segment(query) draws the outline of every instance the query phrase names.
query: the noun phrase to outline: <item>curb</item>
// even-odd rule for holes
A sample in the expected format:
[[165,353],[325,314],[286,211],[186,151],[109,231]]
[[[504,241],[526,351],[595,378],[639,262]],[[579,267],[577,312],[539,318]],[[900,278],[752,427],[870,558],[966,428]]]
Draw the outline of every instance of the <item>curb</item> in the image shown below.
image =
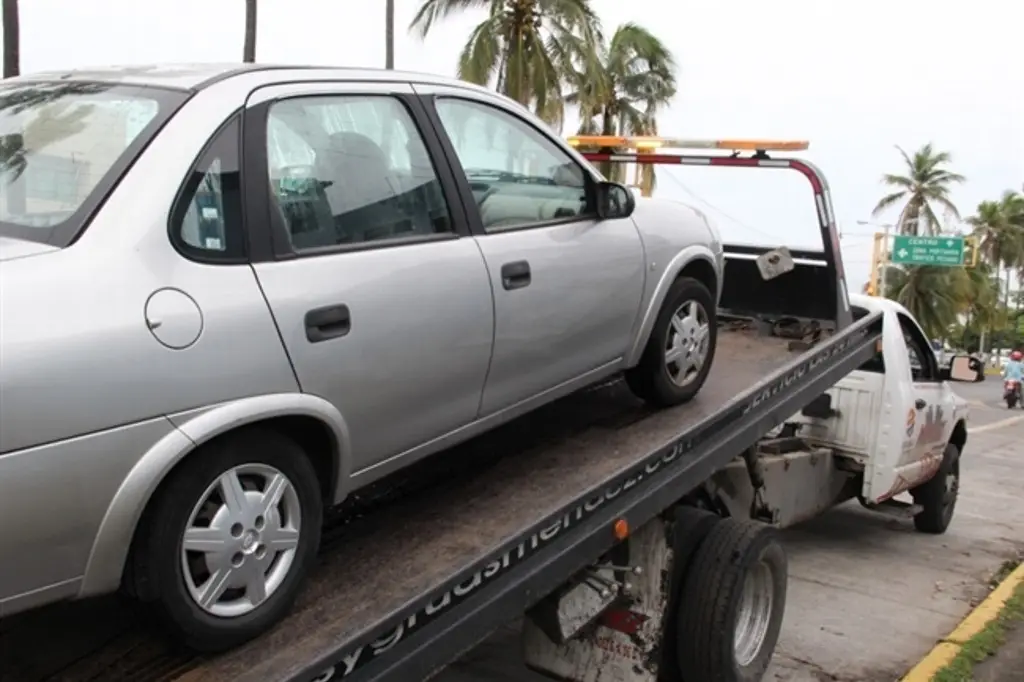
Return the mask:
[[1024,583],[1024,562],[995,587],[985,599],[967,615],[951,633],[943,639],[912,669],[899,682],[930,682],[937,673],[954,659],[966,642],[980,632],[999,615],[1006,603],[1020,584]]

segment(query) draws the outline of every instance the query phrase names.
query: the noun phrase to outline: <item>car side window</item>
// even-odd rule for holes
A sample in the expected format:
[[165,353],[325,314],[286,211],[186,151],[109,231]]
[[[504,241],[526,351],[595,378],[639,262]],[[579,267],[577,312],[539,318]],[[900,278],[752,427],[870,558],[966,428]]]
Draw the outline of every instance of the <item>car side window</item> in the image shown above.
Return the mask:
[[917,325],[905,315],[900,313],[898,317],[908,351],[908,358],[910,363],[913,379],[917,381],[937,381],[937,362],[931,349],[931,345]]
[[237,115],[217,132],[200,156],[185,182],[171,215],[171,237],[177,248],[188,256],[201,260],[235,260],[244,257],[244,235],[242,221],[242,207],[239,148],[240,125]]
[[593,213],[587,194],[587,173],[567,153],[521,118],[490,105],[463,99],[442,97],[435,100],[436,109],[446,133],[451,141],[479,208],[484,230],[490,233],[582,217]]
[[272,200],[282,216],[293,249],[297,251],[452,234],[455,230],[435,168],[413,119],[401,101],[390,96],[334,95],[286,99],[273,103],[268,114],[267,147]]

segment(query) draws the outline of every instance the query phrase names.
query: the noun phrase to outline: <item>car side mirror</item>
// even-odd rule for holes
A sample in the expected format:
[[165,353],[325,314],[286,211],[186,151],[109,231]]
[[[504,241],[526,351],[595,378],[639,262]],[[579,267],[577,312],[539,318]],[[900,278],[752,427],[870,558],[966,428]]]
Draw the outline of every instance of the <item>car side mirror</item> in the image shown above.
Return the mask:
[[953,356],[948,368],[942,368],[940,374],[942,379],[950,381],[971,383],[981,381],[984,377],[984,368],[982,362],[976,358],[966,355]]
[[614,182],[600,181],[595,185],[596,205],[597,216],[603,220],[611,219],[626,218],[633,214],[635,207],[635,199],[631,191],[625,186]]

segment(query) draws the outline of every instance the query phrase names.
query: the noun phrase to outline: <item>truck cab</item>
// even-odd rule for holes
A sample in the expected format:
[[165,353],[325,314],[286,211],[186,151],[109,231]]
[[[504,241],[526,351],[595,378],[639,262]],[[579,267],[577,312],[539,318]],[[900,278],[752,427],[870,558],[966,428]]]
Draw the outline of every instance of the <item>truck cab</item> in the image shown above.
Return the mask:
[[792,420],[800,425],[800,436],[811,444],[827,448],[864,469],[860,500],[869,507],[888,501],[902,492],[914,490],[934,477],[943,467],[948,445],[955,446],[958,458],[967,440],[968,405],[952,388],[950,381],[974,381],[983,369],[975,358],[955,355],[948,364],[940,365],[929,340],[919,324],[905,307],[894,301],[862,295],[850,295],[850,302],[856,320],[877,312],[883,315],[883,334],[876,355],[827,391],[829,408],[824,414],[806,409]]

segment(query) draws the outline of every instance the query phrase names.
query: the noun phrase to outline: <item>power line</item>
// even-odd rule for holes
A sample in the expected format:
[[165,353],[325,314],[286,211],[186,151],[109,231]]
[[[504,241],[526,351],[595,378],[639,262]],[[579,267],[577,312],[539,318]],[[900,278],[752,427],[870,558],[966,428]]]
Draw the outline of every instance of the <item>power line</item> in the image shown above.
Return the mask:
[[[674,170],[666,168],[667,173],[662,173],[661,176],[666,176],[680,188],[697,201],[705,205],[723,217],[743,228],[769,239],[771,243],[776,243],[778,237],[762,229],[756,228],[735,217],[709,201],[698,195],[670,171]],[[874,232],[847,232],[840,230],[840,237],[847,246],[873,240]],[[846,236],[853,236],[859,239],[845,241]]]
[[720,215],[743,228],[767,238],[773,243],[779,238],[761,229],[749,225],[728,213],[714,204],[699,196],[672,173],[670,169],[666,168],[665,170],[670,172],[659,174],[667,177],[695,200],[707,206]]

